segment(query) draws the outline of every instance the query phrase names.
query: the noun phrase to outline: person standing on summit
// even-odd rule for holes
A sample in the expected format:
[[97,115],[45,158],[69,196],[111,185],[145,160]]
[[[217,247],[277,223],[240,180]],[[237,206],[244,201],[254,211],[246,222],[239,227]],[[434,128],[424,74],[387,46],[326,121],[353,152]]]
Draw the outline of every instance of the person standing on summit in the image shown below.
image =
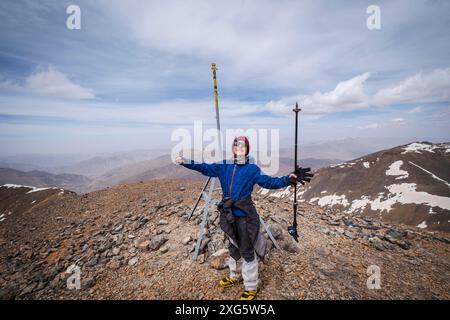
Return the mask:
[[264,174],[256,164],[250,163],[249,158],[250,145],[247,137],[239,136],[233,140],[233,159],[231,163],[224,160],[223,163],[197,163],[190,159],[190,163],[179,154],[175,160],[175,162],[189,169],[195,170],[206,176],[219,178],[224,199],[217,205],[220,213],[220,226],[227,236],[230,243],[229,247],[230,257],[228,263],[230,274],[218,283],[223,287],[230,287],[239,283],[244,282],[245,291],[240,296],[240,300],[254,300],[259,290],[258,265],[257,256],[263,260],[266,250],[266,242],[259,231],[260,227],[259,217],[251,198],[252,191],[255,184],[267,189],[279,189],[298,182],[309,181],[313,175],[308,167],[298,171],[300,175],[293,172],[288,175],[279,177],[271,177]]

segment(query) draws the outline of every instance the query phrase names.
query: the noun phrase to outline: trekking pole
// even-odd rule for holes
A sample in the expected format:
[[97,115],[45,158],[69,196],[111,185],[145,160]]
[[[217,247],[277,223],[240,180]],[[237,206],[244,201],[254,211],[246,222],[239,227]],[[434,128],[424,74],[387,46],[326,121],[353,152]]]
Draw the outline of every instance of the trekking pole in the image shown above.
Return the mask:
[[[298,207],[297,200],[297,180],[294,185],[294,198],[293,209],[294,213],[293,218],[293,225],[288,227],[288,231],[291,236],[293,237],[296,242],[298,242],[297,221],[297,205]],[[294,167],[294,171],[297,175],[298,170],[297,158],[297,154],[298,132],[298,112],[302,110],[299,107],[298,109],[298,105],[297,101],[295,107],[293,110],[295,113],[295,144]]]

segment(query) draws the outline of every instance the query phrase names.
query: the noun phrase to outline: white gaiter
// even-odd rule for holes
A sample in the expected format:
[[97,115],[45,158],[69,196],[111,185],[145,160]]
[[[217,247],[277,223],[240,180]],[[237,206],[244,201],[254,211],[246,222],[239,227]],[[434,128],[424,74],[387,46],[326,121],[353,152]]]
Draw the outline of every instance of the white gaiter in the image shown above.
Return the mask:
[[237,280],[241,279],[241,273],[242,261],[243,259],[241,258],[237,261],[233,258],[230,256],[228,261],[228,265],[230,270],[230,278],[234,279],[232,280]]
[[256,257],[256,255],[253,260],[254,261],[248,262],[244,260],[242,266],[242,274],[244,282],[245,289],[248,290],[256,290],[258,286],[258,261]]

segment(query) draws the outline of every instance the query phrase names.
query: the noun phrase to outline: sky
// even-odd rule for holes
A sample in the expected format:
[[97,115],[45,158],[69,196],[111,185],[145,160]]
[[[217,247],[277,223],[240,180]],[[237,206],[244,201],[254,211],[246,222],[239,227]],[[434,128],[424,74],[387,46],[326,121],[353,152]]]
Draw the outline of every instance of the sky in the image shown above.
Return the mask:
[[[278,130],[282,144],[292,143],[294,128],[293,105],[298,101],[301,107],[299,131],[302,143],[359,137],[421,139],[437,142],[450,141],[450,1],[409,1],[153,1],[33,1],[1,0],[0,5],[0,147],[2,155],[33,153],[93,153],[174,146],[171,135],[179,127],[191,130],[195,121],[202,121],[205,128],[215,128],[215,115],[211,63],[217,63],[220,114],[222,128],[262,129]],[[74,3],[80,7],[80,29],[69,29],[67,8]],[[373,14],[366,9],[375,3],[380,10],[380,29],[369,29],[366,22]]]

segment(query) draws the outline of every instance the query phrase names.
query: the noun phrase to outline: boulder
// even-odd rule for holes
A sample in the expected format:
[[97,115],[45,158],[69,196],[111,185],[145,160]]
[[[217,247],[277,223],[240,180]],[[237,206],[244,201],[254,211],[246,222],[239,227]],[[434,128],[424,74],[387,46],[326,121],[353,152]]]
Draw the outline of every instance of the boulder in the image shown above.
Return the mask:
[[165,219],[162,219],[158,221],[157,225],[167,225],[168,223],[169,222]]
[[166,244],[162,246],[159,251],[162,253],[167,253],[169,251],[170,247],[168,244]]
[[142,251],[146,251],[148,250],[151,243],[151,241],[149,240],[144,240],[140,242],[139,242],[137,246],[138,249]]
[[230,256],[229,253],[228,249],[221,249],[211,255],[210,259],[209,257],[210,265],[211,267],[218,270],[225,269],[228,265],[228,260]]
[[352,233],[348,231],[345,231],[344,234],[345,236],[353,240],[354,239],[357,237]]
[[136,265],[138,261],[138,257],[134,257],[132,258],[128,261],[128,265],[131,266],[132,266]]
[[168,240],[165,236],[161,235],[155,235],[151,237],[151,239],[149,247],[152,250],[157,250]]
[[282,228],[277,224],[269,224],[269,229],[275,239],[283,239]]
[[191,236],[188,236],[184,238],[183,237],[182,241],[181,241],[183,245],[187,245],[192,239]]

